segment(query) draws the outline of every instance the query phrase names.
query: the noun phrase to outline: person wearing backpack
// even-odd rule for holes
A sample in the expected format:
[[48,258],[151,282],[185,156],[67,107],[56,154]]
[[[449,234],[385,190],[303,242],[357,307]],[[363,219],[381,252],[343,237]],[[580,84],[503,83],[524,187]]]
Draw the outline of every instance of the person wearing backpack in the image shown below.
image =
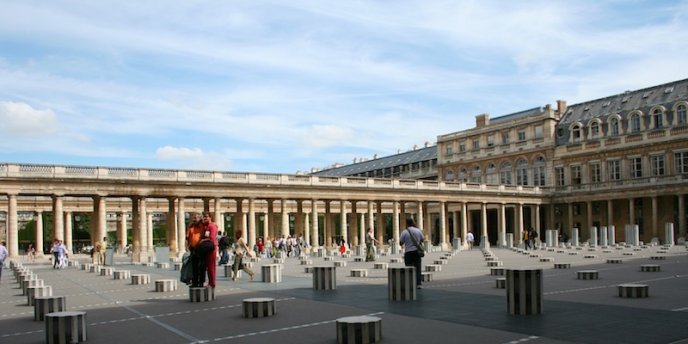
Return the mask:
[[424,239],[423,233],[420,229],[416,227],[415,221],[411,218],[407,218],[406,221],[407,228],[402,232],[399,239],[400,245],[404,246],[404,260],[405,266],[411,266],[415,267],[417,289],[421,289],[422,282],[421,271],[422,258],[424,255],[423,245]]
[[220,258],[219,265],[223,265],[228,263],[229,258],[228,251],[229,243],[227,238],[226,235],[222,235],[222,231],[218,231],[218,247],[220,251],[221,256]]

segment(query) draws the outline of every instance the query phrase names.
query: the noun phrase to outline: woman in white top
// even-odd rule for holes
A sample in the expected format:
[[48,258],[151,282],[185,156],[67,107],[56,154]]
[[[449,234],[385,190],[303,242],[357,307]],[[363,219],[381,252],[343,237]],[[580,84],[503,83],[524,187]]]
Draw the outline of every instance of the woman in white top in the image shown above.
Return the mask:
[[365,241],[366,245],[366,262],[373,261],[375,261],[375,252],[374,245],[378,242],[374,237],[373,228],[369,228],[366,237]]
[[249,274],[251,280],[253,280],[255,274],[249,267],[245,266],[242,262],[243,257],[248,254],[250,250],[246,244],[245,240],[242,236],[243,233],[240,229],[235,231],[235,238],[234,251],[235,255],[234,262],[232,270],[233,270],[232,279],[234,281],[236,280],[238,271],[240,269],[244,270],[245,272]]

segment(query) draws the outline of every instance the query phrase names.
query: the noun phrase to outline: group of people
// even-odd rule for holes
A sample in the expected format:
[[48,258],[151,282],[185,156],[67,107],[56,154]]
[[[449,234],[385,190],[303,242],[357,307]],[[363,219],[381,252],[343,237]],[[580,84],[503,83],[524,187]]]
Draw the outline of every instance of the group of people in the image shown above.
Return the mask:
[[62,240],[55,239],[51,247],[50,251],[53,256],[53,269],[61,269],[67,267],[67,260],[69,255],[66,247]]
[[523,238],[524,245],[526,250],[531,249],[537,249],[537,245],[539,240],[539,235],[537,231],[533,228],[531,226],[528,230],[524,230],[522,236],[523,234],[522,240]]

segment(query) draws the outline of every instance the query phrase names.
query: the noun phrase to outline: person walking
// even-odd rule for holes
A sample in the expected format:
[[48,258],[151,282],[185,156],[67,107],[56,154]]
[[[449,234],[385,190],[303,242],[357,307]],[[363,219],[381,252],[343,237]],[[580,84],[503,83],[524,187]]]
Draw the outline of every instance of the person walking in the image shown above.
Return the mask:
[[192,221],[187,231],[186,235],[187,249],[190,253],[191,262],[193,277],[191,287],[202,287],[205,280],[204,276],[205,272],[205,267],[204,269],[205,262],[199,249],[199,245],[203,234],[203,227],[201,215],[200,213],[195,213]]
[[216,260],[218,249],[217,234],[218,232],[217,227],[213,221],[210,212],[203,212],[203,237],[199,245],[205,252],[205,264],[208,280],[208,286],[214,289],[216,285]]
[[221,235],[224,234],[220,231],[218,231],[218,248],[220,251],[220,258],[219,265],[224,265],[228,263],[229,257],[228,253],[229,241],[226,235]]
[[365,238],[366,248],[366,262],[375,261],[375,251],[374,244],[378,243],[378,241],[374,238],[373,227],[369,228]]
[[473,234],[472,231],[468,231],[468,232],[466,236],[466,240],[470,251],[471,250],[472,250],[474,243],[475,239]]
[[404,258],[405,266],[411,266],[415,267],[417,289],[421,289],[422,284],[421,271],[422,257],[424,254],[422,246],[424,239],[423,233],[416,225],[412,218],[407,218],[406,221],[407,228],[401,233],[399,240],[401,245],[404,246]]
[[253,280],[255,274],[250,268],[244,265],[242,261],[245,255],[249,254],[250,250],[242,236],[244,232],[240,229],[235,230],[235,240],[234,251],[235,255],[234,262],[232,270],[232,280],[235,281],[237,277],[238,272],[239,268],[249,274],[251,280]]
[[8,252],[6,248],[6,243],[5,241],[1,241],[0,244],[0,283],[1,281],[2,275],[2,271],[4,268],[4,262],[7,256],[8,256]]

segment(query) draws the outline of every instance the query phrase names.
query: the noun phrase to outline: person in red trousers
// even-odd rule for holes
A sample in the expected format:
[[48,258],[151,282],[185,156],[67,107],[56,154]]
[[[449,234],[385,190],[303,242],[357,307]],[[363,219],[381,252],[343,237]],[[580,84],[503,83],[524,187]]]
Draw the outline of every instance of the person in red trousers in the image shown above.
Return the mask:
[[216,284],[216,259],[218,251],[217,238],[217,234],[218,230],[216,224],[212,220],[211,216],[209,212],[204,212],[203,215],[204,240],[209,239],[214,245],[213,251],[206,255],[206,264],[208,280],[208,286],[215,288]]

